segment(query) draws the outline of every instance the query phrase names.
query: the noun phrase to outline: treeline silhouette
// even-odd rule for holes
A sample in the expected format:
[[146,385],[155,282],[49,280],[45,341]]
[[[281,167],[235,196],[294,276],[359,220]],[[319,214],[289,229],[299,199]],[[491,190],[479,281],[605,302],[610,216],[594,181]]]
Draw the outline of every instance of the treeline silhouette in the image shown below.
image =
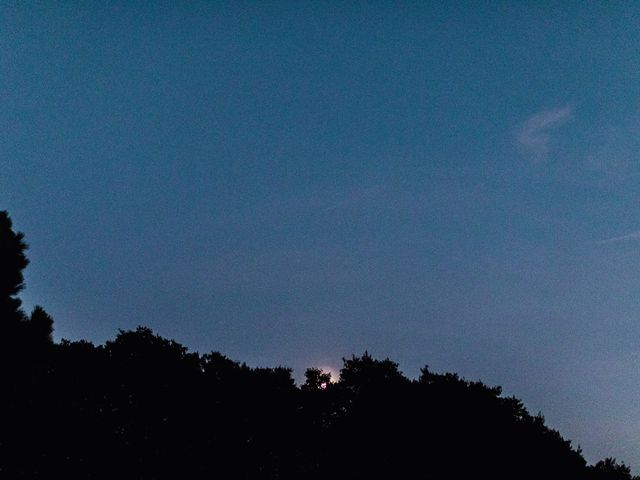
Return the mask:
[[119,332],[115,339],[99,346],[86,341],[52,341],[53,319],[39,306],[29,316],[23,312],[18,294],[24,286],[22,271],[28,263],[23,235],[14,231],[7,212],[0,213],[0,478],[157,479],[200,478],[241,479],[321,479],[409,478],[572,479],[608,480],[633,478],[628,467],[610,458],[588,466],[579,449],[546,425],[542,415],[531,415],[517,398],[501,396],[501,388],[464,380],[454,374],[435,374],[425,367],[417,380],[405,378],[394,361],[374,359],[367,353],[344,360],[339,379],[333,383],[328,372],[308,368],[304,385],[297,387],[288,368],[251,368],[216,352],[200,355],[171,340],[160,337],[147,328]]

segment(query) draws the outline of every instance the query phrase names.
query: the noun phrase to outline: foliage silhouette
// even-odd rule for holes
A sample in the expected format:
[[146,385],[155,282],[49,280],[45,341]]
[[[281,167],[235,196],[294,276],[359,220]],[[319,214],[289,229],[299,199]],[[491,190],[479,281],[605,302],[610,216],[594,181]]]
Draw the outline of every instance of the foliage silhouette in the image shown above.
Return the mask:
[[451,373],[433,373],[425,366],[418,380],[407,379],[392,360],[377,360],[367,353],[344,360],[339,379],[332,383],[330,374],[314,367],[307,370],[304,386],[296,387],[290,368],[253,368],[215,352],[201,355],[146,328],[118,332],[116,338],[98,346],[85,341],[53,343],[53,319],[39,306],[27,318],[17,295],[23,287],[22,271],[28,263],[22,234],[16,233],[6,212],[0,212],[0,293],[2,346],[0,412],[0,475],[4,478],[50,478],[58,475],[73,479],[161,479],[178,478],[281,479],[448,478],[537,479],[632,480],[630,468],[609,458],[588,467],[580,451],[547,425],[541,415],[532,416],[518,398],[502,396],[501,388],[467,381]]
[[631,477],[629,467],[623,464],[618,464],[614,458],[607,458],[596,463],[591,470],[592,478],[595,480],[625,480]]
[[331,382],[331,372],[325,372],[321,369],[317,368],[308,368],[305,372],[305,382],[301,389],[308,391],[314,391],[323,390],[327,388]]
[[17,296],[20,291],[24,288],[24,278],[22,272],[29,263],[25,253],[27,248],[23,233],[15,232],[12,228],[12,221],[6,211],[0,211],[0,318],[5,322],[17,319],[22,319],[23,314],[20,309],[21,301]]

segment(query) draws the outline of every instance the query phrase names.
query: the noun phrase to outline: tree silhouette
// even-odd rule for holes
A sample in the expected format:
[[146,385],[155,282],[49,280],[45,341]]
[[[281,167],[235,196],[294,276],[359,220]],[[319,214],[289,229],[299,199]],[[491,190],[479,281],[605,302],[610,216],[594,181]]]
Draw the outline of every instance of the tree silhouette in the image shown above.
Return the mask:
[[327,389],[331,382],[331,372],[325,372],[321,369],[317,368],[308,368],[305,372],[305,376],[306,380],[304,385],[302,386],[303,390],[312,391],[323,390]]
[[620,464],[613,458],[607,458],[596,463],[591,469],[591,478],[594,480],[630,480],[637,477],[633,477],[631,474],[630,468],[624,464]]
[[39,345],[45,345],[53,343],[53,326],[54,322],[52,317],[39,305],[34,307],[29,319],[32,341]]
[[398,364],[388,359],[382,360],[377,360],[373,358],[366,352],[360,357],[352,356],[352,359],[343,359],[344,364],[340,372],[340,381],[343,386],[356,392],[392,387],[400,383],[405,383],[406,379],[398,369]]
[[297,388],[289,368],[250,367],[216,352],[201,355],[144,327],[119,332],[115,338],[97,346],[87,341],[52,341],[53,319],[38,305],[27,318],[17,295],[23,287],[22,271],[28,263],[23,235],[13,231],[8,214],[0,212],[0,309],[1,348],[0,379],[0,477],[14,479],[53,478],[92,479],[130,478],[135,479],[216,478],[245,479],[359,479],[382,478],[468,479],[472,478],[513,479],[633,480],[629,467],[610,458],[588,467],[579,449],[546,424],[543,415],[531,415],[519,399],[503,396],[500,388],[466,380],[453,373],[434,373],[426,366],[417,380],[407,379],[391,359],[377,360],[367,352],[344,360],[338,381],[332,383],[330,374],[314,367],[305,371],[306,382]]
[[6,211],[0,211],[0,317],[4,322],[22,319],[22,313],[20,309],[21,301],[17,296],[20,291],[24,288],[24,279],[22,271],[26,268],[29,262],[25,254],[28,245],[24,242],[24,234],[13,231],[11,219]]
[[22,303],[18,295],[25,288],[23,271],[29,264],[26,254],[27,246],[22,233],[14,231],[11,219],[6,211],[0,211],[0,357],[11,358],[15,361],[20,360],[18,367],[24,366],[25,361],[37,352],[42,353],[45,348],[52,343],[53,320],[42,307],[36,306],[28,318],[21,308]]
[[15,349],[18,344],[23,344],[24,330],[22,325],[25,319],[24,313],[21,309],[21,299],[17,296],[24,287],[23,271],[29,263],[25,253],[27,245],[24,241],[24,234],[14,231],[11,219],[6,211],[0,211],[0,355],[10,355]]

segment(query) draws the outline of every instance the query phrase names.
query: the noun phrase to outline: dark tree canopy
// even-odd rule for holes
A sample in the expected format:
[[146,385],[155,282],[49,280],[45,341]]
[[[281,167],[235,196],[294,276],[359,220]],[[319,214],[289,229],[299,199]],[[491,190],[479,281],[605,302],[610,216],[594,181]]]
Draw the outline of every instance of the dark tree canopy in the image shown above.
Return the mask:
[[503,397],[500,388],[462,379],[457,374],[431,372],[426,366],[418,380],[407,379],[391,359],[377,360],[367,353],[344,360],[338,381],[332,383],[330,374],[314,367],[307,370],[305,384],[298,388],[288,367],[254,368],[215,352],[201,355],[144,327],[118,333],[116,338],[98,346],[86,341],[53,343],[53,319],[39,306],[27,318],[21,311],[17,295],[23,286],[22,271],[28,264],[22,235],[14,232],[5,211],[0,215],[2,335],[3,354],[0,371],[0,477],[10,479],[58,478],[85,479],[164,479],[189,478],[260,479],[370,479],[375,478],[470,479],[475,478],[524,479],[632,480],[630,468],[609,458],[588,467],[579,449],[546,425],[542,415],[532,416],[516,397]]

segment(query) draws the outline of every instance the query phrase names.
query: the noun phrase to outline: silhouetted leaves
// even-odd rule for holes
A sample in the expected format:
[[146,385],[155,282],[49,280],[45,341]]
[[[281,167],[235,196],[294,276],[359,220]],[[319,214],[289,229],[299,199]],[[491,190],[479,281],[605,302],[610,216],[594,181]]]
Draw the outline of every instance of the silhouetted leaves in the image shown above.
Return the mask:
[[631,478],[630,468],[623,464],[618,464],[614,458],[607,458],[596,463],[591,469],[592,479],[595,480],[627,480]]
[[309,391],[313,391],[324,390],[328,388],[331,382],[331,373],[324,371],[318,368],[310,368],[305,371],[305,376],[306,380],[304,385],[302,387],[303,390]]
[[29,262],[25,254],[27,247],[22,233],[16,232],[12,229],[12,222],[6,211],[0,211],[0,322],[6,322],[13,319],[20,314],[20,308],[21,302],[17,295],[24,287],[24,278],[22,272]]
[[53,318],[40,306],[36,306],[31,313],[29,320],[31,327],[32,335],[32,342],[36,344],[44,346],[53,342]]

